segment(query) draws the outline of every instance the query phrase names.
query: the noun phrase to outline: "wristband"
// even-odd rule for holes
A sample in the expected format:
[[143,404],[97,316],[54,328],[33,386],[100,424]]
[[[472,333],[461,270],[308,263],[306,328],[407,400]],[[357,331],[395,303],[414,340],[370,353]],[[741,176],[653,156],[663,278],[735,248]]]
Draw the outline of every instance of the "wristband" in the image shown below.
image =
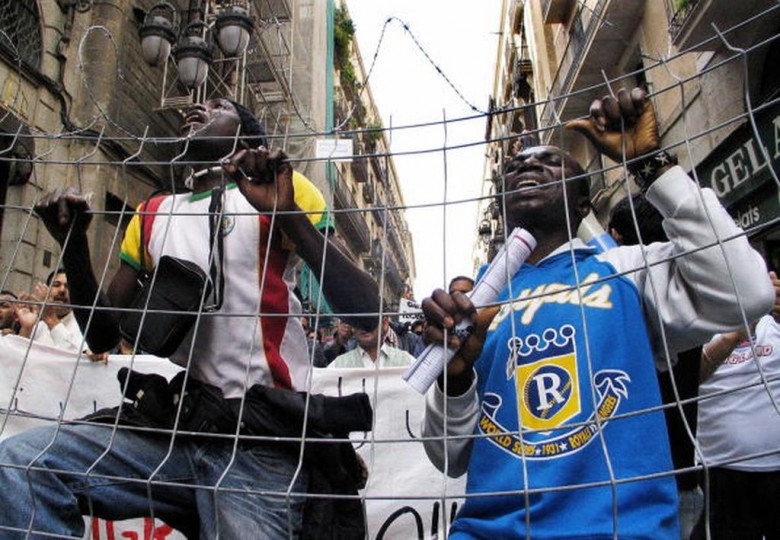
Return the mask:
[[629,171],[634,175],[636,183],[642,191],[646,190],[658,176],[658,172],[664,167],[671,165],[675,165],[679,162],[676,157],[663,150],[660,150],[631,163],[628,167]]

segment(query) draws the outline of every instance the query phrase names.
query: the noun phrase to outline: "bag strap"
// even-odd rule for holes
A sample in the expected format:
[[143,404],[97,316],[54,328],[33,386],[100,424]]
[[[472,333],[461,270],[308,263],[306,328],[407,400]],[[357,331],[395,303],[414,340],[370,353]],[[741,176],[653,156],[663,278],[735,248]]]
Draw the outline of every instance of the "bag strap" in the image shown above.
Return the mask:
[[142,286],[149,276],[149,272],[146,267],[145,262],[145,256],[146,248],[144,236],[144,224],[146,216],[144,214],[148,205],[148,199],[143,202],[138,212],[139,224],[139,233],[140,237],[139,242],[139,256],[140,268],[138,276],[138,283]]
[[209,272],[212,285],[212,293],[213,303],[206,308],[210,311],[216,311],[220,309],[223,303],[224,291],[224,238],[220,231],[224,213],[223,202],[224,186],[219,186],[212,189],[211,199],[209,207],[210,250],[209,254],[210,268]]
[[[224,242],[223,235],[219,233],[224,214],[223,207],[223,197],[224,189],[221,185],[212,189],[211,198],[209,206],[209,229],[210,233],[209,258],[210,269],[209,274],[212,285],[212,293],[213,303],[203,307],[205,311],[216,311],[220,309],[223,303],[224,293]],[[142,285],[149,276],[149,272],[146,268],[145,261],[145,253],[146,249],[144,232],[145,212],[148,206],[149,199],[143,203],[139,213],[140,255],[140,262],[139,281]]]

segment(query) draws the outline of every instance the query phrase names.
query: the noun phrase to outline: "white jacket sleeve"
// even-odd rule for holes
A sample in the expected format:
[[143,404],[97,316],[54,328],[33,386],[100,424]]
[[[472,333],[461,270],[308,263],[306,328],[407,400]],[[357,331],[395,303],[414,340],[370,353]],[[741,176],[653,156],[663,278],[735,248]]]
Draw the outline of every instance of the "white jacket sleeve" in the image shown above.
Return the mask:
[[748,322],[759,318],[770,311],[775,294],[763,259],[750,245],[743,231],[736,225],[710,189],[700,189],[680,167],[675,166],[656,180],[646,193],[646,197],[662,214],[669,242],[613,249],[601,256],[635,282],[643,298],[650,337],[658,356],[663,355],[662,327],[671,353],[682,351],[708,341],[713,334],[735,329],[743,324],[743,311]]
[[[471,386],[463,395],[448,398],[445,405],[445,397],[438,383],[434,383],[426,395],[426,406],[422,426],[423,445],[429,459],[436,468],[453,478],[463,475],[467,470],[473,439],[467,437],[473,434],[479,411],[476,388],[476,373]],[[446,435],[445,432],[445,415],[446,417]]]

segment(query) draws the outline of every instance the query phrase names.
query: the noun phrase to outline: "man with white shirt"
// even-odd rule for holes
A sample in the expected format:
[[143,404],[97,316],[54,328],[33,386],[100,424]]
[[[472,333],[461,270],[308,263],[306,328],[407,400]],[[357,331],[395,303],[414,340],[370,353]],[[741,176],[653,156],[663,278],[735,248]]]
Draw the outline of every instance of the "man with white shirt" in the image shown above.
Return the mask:
[[409,353],[401,349],[394,347],[387,343],[385,339],[389,330],[389,319],[385,317],[380,325],[372,331],[365,331],[358,328],[354,328],[354,337],[357,343],[357,347],[337,357],[328,367],[337,368],[369,368],[375,366],[379,368],[392,367],[402,367],[410,365],[415,360]]
[[67,275],[63,269],[56,269],[49,274],[46,285],[38,284],[35,295],[38,300],[46,303],[41,320],[37,323],[31,338],[37,342],[76,352],[86,348],[82,334],[72,310],[69,306],[70,299]]
[[[49,274],[45,284],[38,282],[33,295],[26,295],[31,299],[42,304],[39,306],[28,304],[23,306],[18,310],[18,317],[20,325],[19,335],[30,338],[37,343],[77,353],[83,351],[91,361],[107,361],[108,353],[94,353],[89,350],[70,306],[71,301],[67,277],[64,269],[58,268]],[[42,309],[40,317],[37,313]]]
[[[780,493],[780,393],[780,281],[774,273],[770,273],[775,290],[775,304],[771,312],[752,325],[749,337],[744,329],[717,335],[702,349],[698,438],[708,481],[710,535],[712,539],[751,538],[777,538],[780,534],[780,516],[777,511],[777,503]],[[702,517],[694,538],[705,538],[705,521]]]

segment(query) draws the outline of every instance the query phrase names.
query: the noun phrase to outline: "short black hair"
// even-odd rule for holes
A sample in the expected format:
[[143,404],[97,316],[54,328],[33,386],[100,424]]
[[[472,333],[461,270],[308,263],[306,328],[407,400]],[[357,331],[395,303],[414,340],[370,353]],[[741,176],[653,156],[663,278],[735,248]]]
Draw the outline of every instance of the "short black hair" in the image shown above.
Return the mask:
[[[608,229],[613,229],[621,235],[623,245],[635,245],[641,243],[636,229],[641,233],[641,240],[643,244],[669,241],[662,225],[663,218],[659,211],[639,192],[630,196],[626,196],[615,205],[610,212]],[[636,215],[636,225],[632,216],[629,200],[633,203],[634,211]]]
[[13,292],[9,290],[0,290],[0,296],[4,295],[13,297],[14,299],[18,299],[18,296]]
[[263,126],[248,108],[233,100],[228,100],[235,108],[239,116],[241,124],[241,135],[248,137],[243,140],[252,147],[263,146],[268,148],[267,132]]
[[65,270],[63,267],[59,267],[49,273],[46,280],[46,284],[50,287],[52,283],[55,276],[59,274],[65,274],[67,275]]
[[460,275],[451,279],[448,286],[448,290],[451,290],[453,284],[459,281],[467,281],[471,283],[472,287],[474,286],[474,281],[475,280],[470,277],[464,275]]

